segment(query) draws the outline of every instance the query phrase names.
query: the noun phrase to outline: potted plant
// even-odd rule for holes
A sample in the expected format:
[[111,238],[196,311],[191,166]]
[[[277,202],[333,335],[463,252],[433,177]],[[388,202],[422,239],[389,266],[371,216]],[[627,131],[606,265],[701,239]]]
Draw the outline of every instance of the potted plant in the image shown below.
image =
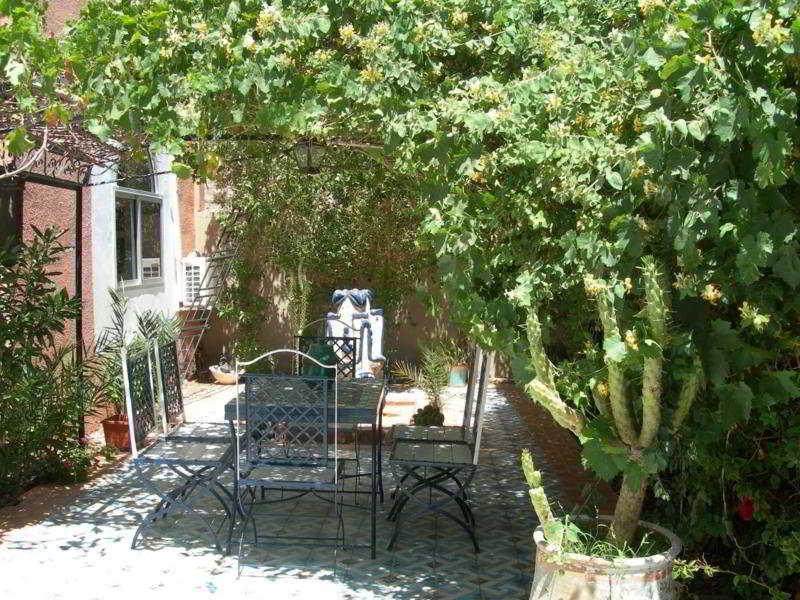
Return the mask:
[[466,386],[469,372],[468,361],[468,351],[465,343],[459,341],[453,338],[448,338],[441,343],[441,352],[446,359],[449,368],[448,381],[448,386]]
[[122,290],[110,289],[112,312],[112,324],[104,332],[97,345],[100,365],[100,376],[103,380],[106,400],[114,412],[101,422],[106,443],[121,450],[129,450],[131,446],[122,377],[121,349],[127,346],[129,353],[142,351],[156,343],[160,344],[175,340],[180,333],[180,325],[177,318],[166,316],[152,310],[148,310],[136,315],[137,331],[128,339],[125,321],[128,301]]
[[449,360],[447,354],[442,352],[440,347],[435,344],[422,346],[421,356],[422,354],[421,366],[417,367],[405,361],[397,362],[392,371],[392,375],[404,382],[415,386],[422,390],[429,401],[427,405],[417,410],[412,419],[412,425],[433,425],[440,426],[444,424],[444,415],[442,411],[442,403],[441,390],[448,385],[449,371]]
[[[644,299],[637,330],[645,335],[642,342],[633,328],[621,335],[614,303],[625,294],[626,286],[588,276],[584,284],[588,295],[595,299],[603,335],[603,375],[585,383],[590,387],[598,416],[589,421],[586,416],[563,400],[557,387],[556,372],[544,349],[542,329],[535,305],[528,308],[527,333],[534,376],[525,386],[528,393],[547,410],[560,425],[572,431],[584,445],[584,457],[593,469],[608,478],[622,474],[615,510],[611,517],[554,517],[530,454],[523,454],[522,467],[540,524],[534,535],[538,553],[531,599],[558,598],[598,598],[620,600],[672,598],[672,563],[682,547],[675,535],[662,528],[639,520],[649,478],[665,465],[665,456],[660,439],[675,435],[688,415],[702,381],[702,367],[689,339],[671,340],[668,329],[669,313],[667,297],[655,260],[645,256],[641,268]],[[665,404],[663,390],[670,390],[676,402]],[[632,401],[636,384],[641,385],[637,401]]]

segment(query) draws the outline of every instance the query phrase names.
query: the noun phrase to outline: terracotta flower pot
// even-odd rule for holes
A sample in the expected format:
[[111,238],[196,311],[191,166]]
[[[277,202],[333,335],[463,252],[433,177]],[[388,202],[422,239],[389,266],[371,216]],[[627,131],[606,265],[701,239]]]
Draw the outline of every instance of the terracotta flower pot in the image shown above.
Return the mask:
[[[673,600],[673,562],[682,549],[681,540],[671,532],[654,524],[641,521],[640,527],[666,540],[670,547],[666,552],[645,557],[608,560],[579,554],[563,552],[557,545],[549,544],[545,541],[543,528],[539,525],[534,534],[536,549],[536,562],[530,600]],[[600,521],[609,522],[610,518],[600,517]]]
[[[216,383],[220,384],[231,385],[236,383],[236,378],[235,373],[222,371],[217,365],[214,365],[208,368]],[[240,369],[239,374],[240,376],[244,374],[244,369]]]
[[131,448],[128,421],[127,415],[117,414],[103,420],[102,423],[105,440],[107,445],[113,446],[121,450],[127,451]]

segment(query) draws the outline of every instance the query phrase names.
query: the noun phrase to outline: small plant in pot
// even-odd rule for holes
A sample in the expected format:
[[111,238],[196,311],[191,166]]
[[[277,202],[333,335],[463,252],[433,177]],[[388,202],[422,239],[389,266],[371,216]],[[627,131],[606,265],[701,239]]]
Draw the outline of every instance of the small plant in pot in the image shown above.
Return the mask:
[[180,333],[180,325],[176,317],[169,317],[157,312],[148,310],[136,315],[137,331],[129,337],[125,322],[129,302],[123,291],[111,288],[109,292],[112,310],[112,324],[104,332],[97,344],[98,359],[100,366],[99,375],[103,382],[106,402],[112,407],[113,413],[102,422],[106,444],[122,450],[130,450],[130,440],[125,398],[122,379],[121,349],[126,346],[130,354],[142,351],[156,343],[160,344],[175,340]]
[[412,419],[412,425],[431,425],[440,426],[444,424],[444,416],[442,410],[442,401],[441,392],[448,384],[450,366],[448,358],[436,345],[422,346],[421,355],[421,366],[417,367],[405,361],[398,362],[392,370],[392,375],[404,382],[415,386],[424,392],[429,401],[425,407],[418,409]]
[[465,386],[467,382],[469,368],[468,363],[469,354],[466,343],[463,339],[459,339],[443,335],[439,341],[434,344],[434,352],[438,353],[446,364],[448,368],[448,380],[447,384],[451,386]]
[[531,397],[548,410],[558,424],[572,431],[582,443],[584,460],[598,474],[607,480],[622,476],[614,514],[608,517],[557,518],[553,515],[529,453],[523,454],[522,467],[529,485],[531,499],[541,524],[533,535],[538,549],[531,600],[550,598],[631,600],[645,598],[664,600],[673,598],[672,567],[682,545],[672,533],[639,519],[650,479],[665,467],[669,439],[678,432],[689,412],[702,382],[702,366],[690,338],[668,332],[669,301],[655,260],[647,256],[642,262],[641,278],[644,294],[633,324],[622,336],[615,307],[631,286],[628,282],[601,280],[590,276],[584,281],[588,297],[595,300],[603,336],[603,364],[596,377],[587,383],[595,406],[590,411],[573,406],[563,399],[557,387],[556,372],[545,351],[542,328],[535,305],[528,307],[527,333],[533,378],[524,386]]

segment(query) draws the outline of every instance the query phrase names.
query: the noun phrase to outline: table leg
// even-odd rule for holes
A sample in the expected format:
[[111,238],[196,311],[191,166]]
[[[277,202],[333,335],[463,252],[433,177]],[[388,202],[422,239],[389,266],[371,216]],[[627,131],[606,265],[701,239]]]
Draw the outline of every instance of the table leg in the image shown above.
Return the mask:
[[376,534],[378,487],[378,464],[379,456],[376,431],[376,424],[373,420],[371,430],[371,449],[372,465],[371,488],[371,537],[370,544],[371,558],[376,559]]

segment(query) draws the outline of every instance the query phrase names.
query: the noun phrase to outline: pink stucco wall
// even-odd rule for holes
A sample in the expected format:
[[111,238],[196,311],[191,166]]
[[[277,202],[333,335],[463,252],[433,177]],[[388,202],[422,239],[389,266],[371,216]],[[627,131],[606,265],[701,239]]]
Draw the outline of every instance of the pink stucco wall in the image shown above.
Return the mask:
[[80,9],[88,0],[50,0],[47,10],[46,17],[46,26],[49,32],[57,35],[61,33],[67,20],[74,18],[78,15]]
[[[64,233],[60,240],[67,248],[54,268],[57,273],[52,279],[58,287],[65,287],[71,295],[75,293],[76,226],[75,226],[76,192],[27,182],[23,192],[23,240],[29,242],[34,236],[33,227],[43,230],[51,226]],[[82,240],[83,250],[81,279],[83,288],[82,298],[83,318],[83,338],[88,344],[92,341],[94,333],[93,324],[93,302],[91,268],[91,208],[90,191],[85,188],[83,196],[83,219]],[[75,324],[69,321],[65,326],[64,336],[58,342],[71,343],[75,341]]]

